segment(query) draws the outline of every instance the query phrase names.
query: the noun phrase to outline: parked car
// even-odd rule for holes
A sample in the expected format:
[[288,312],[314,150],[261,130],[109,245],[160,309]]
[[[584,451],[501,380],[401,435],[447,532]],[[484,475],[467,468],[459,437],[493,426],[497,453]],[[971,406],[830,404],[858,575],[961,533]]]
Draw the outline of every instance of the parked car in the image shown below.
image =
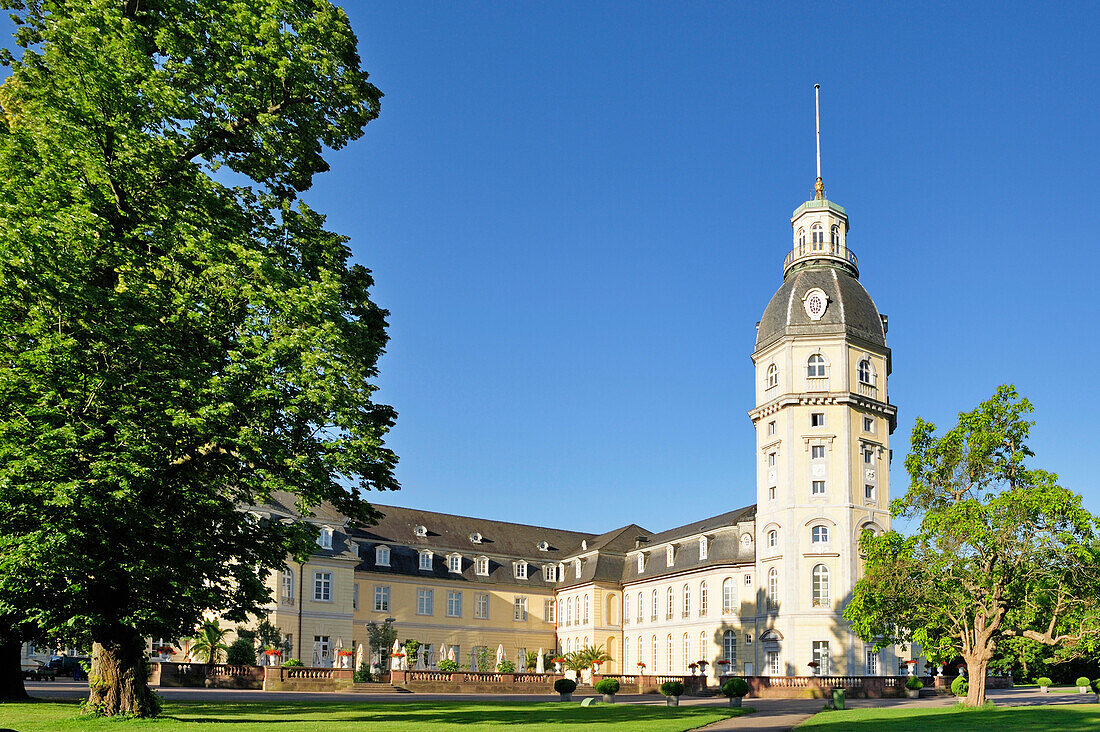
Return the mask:
[[22,666],[22,673],[24,680],[37,681],[54,681],[56,677],[56,670],[47,665],[37,661],[33,661]]
[[87,674],[81,664],[90,662],[90,658],[86,656],[55,656],[50,659],[49,666],[54,669],[57,675],[62,676],[70,676],[75,680],[87,680]]

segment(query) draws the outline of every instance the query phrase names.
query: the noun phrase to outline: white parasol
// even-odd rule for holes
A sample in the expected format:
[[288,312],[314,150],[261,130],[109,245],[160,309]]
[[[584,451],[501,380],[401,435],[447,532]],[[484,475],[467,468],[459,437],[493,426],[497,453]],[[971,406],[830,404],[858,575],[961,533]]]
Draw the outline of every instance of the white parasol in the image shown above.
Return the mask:
[[357,649],[355,666],[356,670],[360,669],[362,667],[364,660],[364,648],[362,643],[359,643]]
[[400,647],[399,642],[395,639],[391,653],[391,670],[400,670],[401,666],[401,659],[397,655],[400,651]]
[[313,646],[312,661],[312,666],[316,667],[320,666],[321,646],[320,642],[314,642]]
[[452,645],[447,648],[447,659],[451,661],[456,661],[455,647]]
[[537,654],[536,669],[535,668],[536,673],[541,674],[545,673],[544,651],[542,647],[540,647]]
[[496,669],[499,671],[500,666],[504,659],[504,650],[502,644],[498,644],[498,648],[496,654]]

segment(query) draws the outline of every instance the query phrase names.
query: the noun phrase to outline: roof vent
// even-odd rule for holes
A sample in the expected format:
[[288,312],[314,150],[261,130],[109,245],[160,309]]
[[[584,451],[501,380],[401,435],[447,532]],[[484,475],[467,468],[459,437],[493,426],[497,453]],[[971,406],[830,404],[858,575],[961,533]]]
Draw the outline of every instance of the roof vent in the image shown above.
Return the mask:
[[540,541],[536,547],[541,551],[549,551],[549,546],[548,542],[544,541]]
[[469,539],[472,543],[476,544],[480,544],[482,542],[483,538],[481,534],[477,532],[475,532],[469,535]]
[[427,528],[422,525],[417,525],[414,530],[416,536],[421,538],[427,536]]

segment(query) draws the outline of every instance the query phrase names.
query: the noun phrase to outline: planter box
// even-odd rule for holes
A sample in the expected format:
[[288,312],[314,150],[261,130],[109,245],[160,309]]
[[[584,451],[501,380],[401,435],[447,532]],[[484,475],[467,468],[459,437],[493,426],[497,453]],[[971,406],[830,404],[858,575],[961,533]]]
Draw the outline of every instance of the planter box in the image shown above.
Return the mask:
[[671,697],[666,697],[666,706],[678,706],[678,697],[674,697],[670,696]]

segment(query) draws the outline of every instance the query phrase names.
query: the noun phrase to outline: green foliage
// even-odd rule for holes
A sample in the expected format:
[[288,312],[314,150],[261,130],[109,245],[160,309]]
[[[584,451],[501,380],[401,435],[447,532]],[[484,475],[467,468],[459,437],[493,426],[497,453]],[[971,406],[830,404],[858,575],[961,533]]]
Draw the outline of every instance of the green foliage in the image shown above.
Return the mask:
[[1091,689],[1094,693],[1100,694],[1100,677],[1091,681],[1089,685]]
[[965,677],[960,675],[953,680],[950,687],[953,694],[958,697],[962,697],[967,696],[969,689],[969,684]]
[[448,659],[441,659],[437,664],[439,671],[447,673],[458,671],[458,662]]
[[191,654],[207,663],[218,663],[223,660],[229,647],[223,641],[231,630],[221,628],[219,620],[208,620],[203,622],[199,629],[198,635],[192,639]]
[[594,686],[596,693],[612,695],[617,693],[620,689],[620,682],[615,679],[600,679]]
[[1079,687],[1089,687],[1091,683],[1090,678],[1082,676],[1076,679],[1075,685]]
[[481,647],[477,649],[475,657],[478,672],[488,672],[492,671],[495,664],[495,654],[487,647]]
[[[524,659],[526,671],[533,671],[537,668],[538,660],[538,651],[527,651]],[[544,668],[549,668],[549,666],[545,664]]]
[[406,655],[406,661],[410,669],[413,665],[417,656],[417,653],[421,645],[419,641],[412,639],[407,639],[403,642],[402,647]]
[[917,690],[923,689],[924,685],[920,678],[916,676],[909,676],[906,681],[905,685],[907,689],[916,691]]
[[593,668],[608,662],[614,660],[604,649],[603,645],[593,647],[589,646],[565,655],[563,665],[564,669],[579,672],[594,670]]
[[1048,687],[1052,685],[1052,680],[1048,677],[1041,677],[1037,679],[1037,684],[1041,687]]
[[913,430],[912,451],[905,461],[911,484],[905,496],[891,503],[894,516],[919,521],[917,532],[909,538],[892,531],[877,537],[866,531],[860,543],[866,559],[864,576],[857,584],[845,614],[860,637],[880,648],[897,643],[918,642],[930,655],[940,658],[963,656],[971,673],[985,675],[999,642],[1021,637],[1042,645],[1076,644],[1100,634],[1100,551],[1095,543],[1095,519],[1081,506],[1081,497],[1057,485],[1056,475],[1025,465],[1033,453],[1026,444],[1032,424],[1026,418],[1032,406],[1011,387],[1005,385],[973,411],[960,414],[957,425],[939,437],[934,425],[918,418]]
[[370,271],[352,263],[345,238],[326,230],[324,216],[295,200],[329,164],[323,156],[361,136],[365,125],[378,116],[381,93],[366,79],[347,15],[326,0],[166,0],[159,2],[1,0],[18,25],[19,59],[3,51],[12,71],[0,89],[0,409],[0,619],[10,614],[66,641],[105,646],[188,633],[207,610],[241,623],[270,600],[265,580],[292,555],[304,557],[316,532],[309,523],[264,520],[239,508],[261,505],[279,491],[304,514],[326,501],[358,524],[370,524],[378,515],[362,497],[366,489],[395,489],[394,455],[382,445],[396,414],[373,400],[378,359],[386,343],[385,312],[370,301]]
[[577,684],[574,680],[567,678],[563,678],[555,681],[554,684],[554,690],[561,694],[570,694],[575,691]]
[[721,689],[722,693],[728,697],[743,697],[748,694],[750,687],[745,679],[738,677],[731,677],[722,684]]
[[498,665],[496,669],[498,673],[514,673],[516,669],[515,663],[510,660],[505,659],[501,661]]
[[226,663],[232,665],[256,665],[257,656],[255,648],[251,639],[242,637],[237,639],[228,647],[226,655]]
[[378,658],[385,659],[397,638],[397,633],[392,622],[387,621],[382,623],[372,622],[368,623],[367,627],[368,633],[368,644],[371,651],[378,654]]
[[282,665],[285,667],[300,667],[304,666],[303,662],[296,658],[289,658],[284,661]]
[[369,663],[364,660],[353,674],[353,683],[367,683],[375,681]]
[[679,681],[668,681],[660,684],[660,693],[667,697],[680,697],[684,692],[685,688],[683,683]]

